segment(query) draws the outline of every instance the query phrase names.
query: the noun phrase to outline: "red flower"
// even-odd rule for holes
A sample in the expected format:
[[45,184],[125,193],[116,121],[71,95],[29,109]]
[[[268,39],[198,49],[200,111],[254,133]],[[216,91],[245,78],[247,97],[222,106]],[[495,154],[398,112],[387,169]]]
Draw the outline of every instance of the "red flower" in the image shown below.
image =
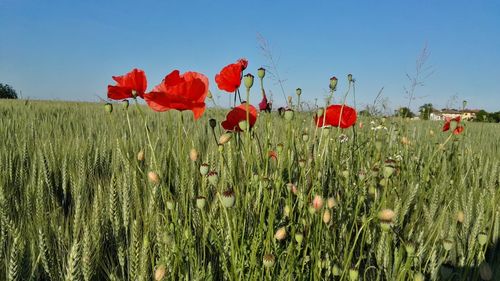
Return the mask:
[[175,109],[181,111],[186,110],[190,110],[193,112],[195,120],[201,117],[205,109],[205,99],[208,93],[208,78],[201,73],[193,72],[187,72],[181,75],[180,74],[179,70],[174,70],[163,79],[162,83],[155,87],[151,93],[144,95],[144,98],[149,106],[156,111],[166,111],[171,109]]
[[263,97],[260,103],[259,104],[259,110],[262,111],[271,112],[272,104],[273,103],[268,102],[265,92],[263,90],[262,95],[263,93]]
[[230,64],[226,66],[222,69],[220,73],[215,76],[215,80],[217,84],[219,89],[229,92],[233,92],[237,90],[241,83],[242,73],[244,69],[246,69],[248,62],[246,59],[239,59],[236,63]]
[[[344,128],[342,129],[348,128],[354,125],[357,119],[357,114],[355,109],[350,107],[346,105],[331,105],[326,109],[326,113],[320,116],[315,116],[314,119],[317,127],[330,126]],[[326,114],[326,117],[323,115]]]
[[444,132],[449,130],[451,126],[451,122],[454,121],[456,122],[456,126],[452,133],[456,135],[457,135],[463,132],[464,128],[460,123],[461,123],[461,116],[454,117],[456,118],[445,117],[445,122],[443,126],[442,131]]
[[118,83],[114,86],[108,84],[108,98],[116,100],[120,100],[130,98],[134,98],[139,95],[142,99],[147,87],[147,83],[146,76],[143,70],[137,69],[133,69],[132,71],[122,76],[115,76],[111,77]]
[[272,150],[270,151],[268,151],[268,157],[272,159],[277,160],[277,156],[278,156],[276,152]]
[[[239,121],[247,121],[247,105],[248,104],[244,103],[232,109],[226,116],[226,120],[221,123],[222,127],[226,130],[231,131],[242,131],[239,126]],[[251,129],[253,127],[257,119],[257,111],[255,107],[249,104],[249,125]]]

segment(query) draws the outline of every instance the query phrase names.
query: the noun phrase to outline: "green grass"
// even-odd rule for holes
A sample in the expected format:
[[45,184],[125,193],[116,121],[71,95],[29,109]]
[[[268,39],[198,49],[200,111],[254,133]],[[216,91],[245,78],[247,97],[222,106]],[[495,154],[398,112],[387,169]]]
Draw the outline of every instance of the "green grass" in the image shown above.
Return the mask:
[[[496,281],[500,277],[500,124],[467,123],[463,134],[447,139],[450,134],[441,132],[441,122],[372,118],[362,119],[363,127],[345,130],[315,128],[311,113],[296,113],[293,121],[287,121],[275,114],[261,114],[251,134],[241,133],[219,149],[208,123],[210,117],[222,121],[226,112],[210,110],[195,123],[190,112],[155,113],[145,107],[143,118],[134,104],[126,111],[117,103],[111,115],[104,111],[102,104],[50,102],[0,101],[0,280],[151,280],[165,268],[165,280],[417,280],[421,274],[428,280],[475,280],[491,271]],[[235,205],[228,209],[222,205],[222,192],[233,189],[236,197]],[[202,162],[219,175],[217,183],[200,174]],[[378,215],[382,209],[392,209],[396,215],[391,222],[381,222]],[[310,206],[316,194],[325,198],[325,204],[319,211]],[[273,255],[275,262],[269,267],[264,267],[263,260],[265,254]],[[151,183],[147,175],[151,170],[159,174],[159,184]],[[284,226],[286,237],[278,242],[275,232]],[[206,197],[206,205],[199,209],[195,199],[200,196]],[[198,159],[191,162],[189,155],[192,148],[198,151]],[[376,131],[371,129],[370,121],[388,128]],[[295,183],[298,194],[290,192],[288,183]],[[277,151],[277,160],[267,157],[270,150]],[[333,198],[336,204],[329,210],[326,199]],[[137,161],[137,153],[142,150],[146,161]],[[343,133],[350,138],[342,144],[338,136]],[[222,132],[218,125],[215,129],[217,139]],[[301,233],[304,239],[299,244],[296,239]],[[401,143],[404,136],[411,144]]]

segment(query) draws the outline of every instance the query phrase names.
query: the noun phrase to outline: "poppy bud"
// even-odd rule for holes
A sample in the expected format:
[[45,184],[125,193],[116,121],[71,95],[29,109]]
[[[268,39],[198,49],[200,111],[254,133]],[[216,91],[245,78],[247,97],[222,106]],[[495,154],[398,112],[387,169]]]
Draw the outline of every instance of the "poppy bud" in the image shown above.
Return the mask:
[[262,79],[265,77],[265,69],[261,67],[261,68],[258,69],[258,76],[261,80]]
[[312,204],[314,209],[317,210],[321,209],[324,203],[323,199],[320,195],[316,195],[313,200]]
[[234,206],[235,200],[235,193],[231,190],[227,190],[222,193],[221,200],[223,206],[227,208],[230,208]]
[[443,239],[443,247],[446,251],[450,251],[453,247],[453,241],[449,239],[445,239],[444,241]]
[[323,221],[326,225],[327,224],[330,222],[331,218],[331,212],[327,209],[326,209],[323,214]]
[[274,236],[276,240],[280,241],[284,240],[287,236],[286,228],[284,227],[280,227],[282,228],[279,228],[276,232]]
[[172,210],[173,210],[175,206],[175,202],[171,200],[168,200],[166,203],[166,205],[167,209],[171,211]]
[[294,111],[292,109],[288,109],[286,110],[285,111],[284,116],[285,120],[290,121],[293,119],[294,115]]
[[303,240],[303,238],[304,238],[302,233],[300,232],[296,232],[295,235],[295,239],[298,244],[301,244]]
[[478,241],[481,246],[485,245],[486,244],[488,240],[488,235],[483,232],[478,235]]
[[352,74],[348,74],[348,76],[347,77],[349,82],[352,82],[353,80]]
[[285,217],[289,217],[291,212],[291,209],[289,205],[285,205],[283,209],[283,214]]
[[333,209],[336,205],[337,204],[335,199],[333,198],[335,197],[331,197],[327,199],[327,204],[328,208]]
[[458,211],[456,215],[457,222],[462,223],[464,222],[465,216],[464,212],[462,211]]
[[414,274],[413,279],[415,281],[425,281],[425,276],[420,272],[418,272]]
[[148,178],[150,182],[154,184],[158,184],[159,182],[159,177],[157,173],[153,171],[149,171],[151,172],[148,172]]
[[225,132],[227,133],[222,134],[219,139],[219,144],[223,145],[224,144],[230,141],[232,137],[232,135],[233,134]]
[[248,128],[248,122],[245,120],[241,120],[243,121],[239,121],[238,124],[239,128],[243,131],[246,131]]
[[122,103],[123,108],[126,110],[128,109],[129,105],[129,101],[127,100],[123,100]]
[[263,258],[263,264],[266,268],[270,268],[274,266],[275,262],[275,258],[274,255],[270,254],[265,254]]
[[209,90],[207,94],[207,96],[209,99],[213,99],[213,96],[210,90]]
[[244,77],[244,83],[246,88],[249,89],[253,86],[254,80],[254,76],[251,74],[246,74]]
[[297,88],[296,91],[296,95],[299,96],[303,93],[302,92],[301,88]]
[[206,198],[202,196],[196,198],[196,205],[198,209],[203,209],[205,207],[206,203]]
[[330,83],[329,88],[333,91],[337,90],[336,89],[337,83],[337,79],[334,75],[334,77],[330,78]]
[[293,98],[292,96],[288,96],[288,104],[291,106]]
[[309,135],[307,133],[303,133],[305,134],[302,134],[302,138],[304,142],[307,142],[309,139]]
[[393,210],[389,209],[383,209],[378,213],[378,217],[380,221],[390,223],[392,223],[395,216],[395,214]]
[[204,176],[208,174],[209,166],[207,163],[203,163],[204,164],[201,164],[200,169],[200,173],[203,177]]
[[105,107],[106,112],[111,113],[113,111],[113,107],[111,103],[106,103],[104,107]]
[[140,150],[137,155],[137,159],[139,162],[143,162],[145,159],[145,154],[143,150]]
[[224,146],[221,144],[218,145],[218,150],[220,153],[224,152]]
[[213,129],[216,127],[217,123],[215,119],[211,118],[210,120],[209,118],[209,126]]
[[277,144],[277,145],[276,149],[278,153],[281,153],[283,151],[284,147],[285,146],[281,143]]
[[405,249],[408,255],[411,256],[415,253],[415,247],[413,243],[408,243],[405,245]]
[[196,149],[194,148],[193,147],[190,151],[189,156],[190,160],[194,162],[198,159],[198,153]]
[[208,173],[208,180],[212,185],[216,186],[218,182],[218,176],[217,172],[213,171]]
[[162,281],[165,276],[166,270],[166,266],[162,264],[157,267],[155,271],[154,278],[155,281]]

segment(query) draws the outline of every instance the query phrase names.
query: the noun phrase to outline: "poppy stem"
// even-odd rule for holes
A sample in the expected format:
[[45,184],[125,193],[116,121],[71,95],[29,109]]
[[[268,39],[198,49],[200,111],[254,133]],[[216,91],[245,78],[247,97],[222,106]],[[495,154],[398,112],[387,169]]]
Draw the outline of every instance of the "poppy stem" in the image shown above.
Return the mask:
[[[240,103],[242,103],[242,101],[240,93],[239,88],[237,90]],[[248,101],[247,100],[247,102],[248,102]]]
[[237,106],[236,105],[236,95],[238,90],[235,90],[234,95],[234,102],[233,107]]
[[214,138],[216,145],[219,145],[216,135],[215,130],[214,128],[211,128]]

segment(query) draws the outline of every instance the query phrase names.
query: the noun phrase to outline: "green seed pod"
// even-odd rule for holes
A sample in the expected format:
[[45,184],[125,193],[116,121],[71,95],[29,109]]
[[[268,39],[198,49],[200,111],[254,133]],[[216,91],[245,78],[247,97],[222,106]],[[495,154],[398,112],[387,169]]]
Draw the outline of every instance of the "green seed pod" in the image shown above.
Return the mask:
[[202,196],[200,196],[196,198],[196,205],[198,209],[203,209],[205,207],[206,203],[206,198]]
[[246,74],[244,77],[244,83],[246,88],[249,89],[253,86],[254,80],[254,76],[251,74]]
[[126,110],[129,108],[129,101],[127,100],[123,100],[122,103],[123,108]]
[[393,174],[395,170],[395,168],[393,166],[387,165],[385,167],[384,165],[383,174],[384,178],[388,178],[393,175]]
[[209,171],[209,165],[206,163],[204,163],[200,165],[200,174],[203,176],[207,175]]
[[309,140],[309,135],[307,133],[303,133],[305,134],[302,134],[302,139],[305,143],[306,142]]
[[263,258],[263,264],[266,268],[270,268],[274,266],[275,262],[275,258],[274,255],[270,254],[265,254]]
[[285,120],[290,121],[293,119],[294,115],[294,111],[292,109],[288,109],[286,110],[285,111],[284,116]]
[[414,274],[413,279],[415,281],[425,281],[425,276],[420,272],[418,272]]
[[483,232],[481,232],[478,236],[478,241],[481,246],[485,245],[488,241],[488,235]]
[[262,67],[258,69],[258,73],[257,73],[259,78],[262,79],[264,78],[266,73],[265,68],[262,68]]
[[337,83],[338,82],[336,77],[335,76],[331,78],[330,77],[330,81],[329,88],[333,91],[337,90],[336,89]]
[[412,243],[408,243],[405,245],[405,249],[408,255],[411,256],[415,253],[415,247]]
[[355,269],[350,269],[349,272],[349,280],[351,281],[355,281],[359,280],[359,272]]
[[348,74],[348,76],[347,77],[349,82],[352,82],[353,80],[352,74]]
[[301,88],[297,88],[296,91],[296,95],[299,96],[303,93],[302,92]]
[[445,239],[444,241],[443,239],[443,247],[446,251],[450,251],[453,247],[453,241],[449,239]]
[[113,109],[113,107],[111,103],[106,103],[104,107],[105,107],[106,112],[111,113],[112,113]]
[[168,210],[173,210],[175,206],[175,203],[173,201],[169,200],[166,202],[166,206]]
[[235,202],[235,194],[233,190],[227,190],[222,193],[221,198],[222,205],[227,208],[230,208],[234,206]]
[[300,232],[296,232],[295,235],[295,239],[298,244],[302,244],[303,239],[304,237],[302,233]]
[[208,179],[209,183],[213,185],[214,186],[216,186],[218,183],[219,178],[218,177],[218,173],[214,171],[208,173]]

